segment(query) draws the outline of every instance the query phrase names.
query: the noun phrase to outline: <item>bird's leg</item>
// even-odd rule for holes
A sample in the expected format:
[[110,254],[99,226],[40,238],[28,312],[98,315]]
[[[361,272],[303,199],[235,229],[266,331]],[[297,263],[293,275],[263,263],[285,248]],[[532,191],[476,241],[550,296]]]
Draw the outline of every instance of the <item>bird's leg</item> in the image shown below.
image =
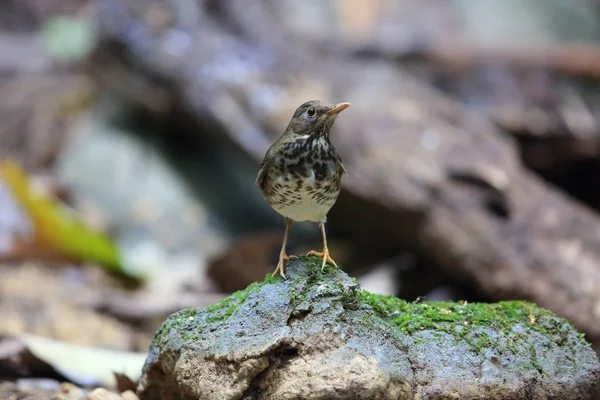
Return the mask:
[[325,228],[325,222],[320,222],[319,225],[322,234],[323,248],[323,252],[311,251],[306,255],[314,255],[323,258],[322,265],[322,272],[327,262],[329,262],[336,267],[339,267],[334,260],[330,256],[328,248],[327,243]]
[[284,268],[284,263],[289,260],[297,258],[296,256],[288,256],[286,253],[286,248],[288,236],[288,233],[293,222],[290,218],[285,218],[285,225],[286,225],[284,234],[282,247],[280,252],[278,264],[276,269],[271,276],[275,276],[279,272],[281,276],[285,279]]

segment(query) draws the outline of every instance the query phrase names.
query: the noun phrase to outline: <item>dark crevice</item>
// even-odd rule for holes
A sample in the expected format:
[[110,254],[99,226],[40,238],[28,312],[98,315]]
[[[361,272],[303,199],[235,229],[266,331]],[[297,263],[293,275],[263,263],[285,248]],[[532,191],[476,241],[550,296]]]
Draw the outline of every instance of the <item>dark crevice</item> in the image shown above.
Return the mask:
[[532,400],[534,399],[535,385],[535,379],[529,379],[524,383],[525,399],[528,400]]
[[261,383],[264,377],[272,367],[280,368],[291,360],[299,355],[299,349],[289,345],[283,345],[276,348],[268,354],[269,364],[265,369],[253,377],[249,384],[248,388],[243,392],[241,399],[244,400],[253,400],[258,399],[261,392],[265,390],[261,387]]
[[289,317],[287,321],[287,326],[291,326],[294,322],[299,321],[303,319],[312,312],[312,308],[308,309],[298,310],[294,310]]
[[248,388],[243,392],[241,399],[244,400],[251,400],[258,399],[261,390],[260,385],[261,380],[262,381],[263,377],[267,372],[270,369],[271,365],[268,366],[254,377],[249,384]]
[[411,389],[412,393],[416,399],[417,396],[417,392],[418,388],[416,376],[417,376],[417,372],[412,360],[408,354],[407,355],[407,359],[412,372]]
[[521,138],[520,143],[521,157],[524,163],[542,179],[596,210],[600,210],[600,160],[598,156],[600,152],[600,142],[596,138],[587,140],[578,140],[571,138],[542,139],[526,138]]
[[284,346],[276,348],[270,355],[269,357],[273,364],[275,364],[279,367],[281,367],[292,359],[298,356],[299,352],[299,348],[287,345],[289,346]]
[[502,189],[496,187],[485,179],[474,173],[453,171],[448,174],[448,178],[457,184],[467,186],[478,193],[480,201],[484,208],[485,209],[495,216],[502,219],[509,219],[511,212],[510,201]]

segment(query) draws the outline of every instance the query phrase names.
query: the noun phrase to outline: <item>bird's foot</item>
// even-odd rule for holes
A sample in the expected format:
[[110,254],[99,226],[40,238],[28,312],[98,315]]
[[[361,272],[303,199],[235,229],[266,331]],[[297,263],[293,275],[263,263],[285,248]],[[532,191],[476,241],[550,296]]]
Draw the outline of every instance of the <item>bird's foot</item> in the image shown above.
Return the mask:
[[274,276],[279,272],[283,279],[286,279],[284,272],[284,265],[286,261],[292,260],[297,258],[297,256],[293,255],[288,255],[284,253],[280,255],[279,260],[277,267],[273,273],[272,276]]
[[327,263],[328,262],[335,266],[337,268],[339,268],[337,264],[331,257],[327,248],[325,248],[323,252],[319,252],[313,250],[307,253],[307,256],[314,255],[322,258],[322,271],[321,269],[322,273]]

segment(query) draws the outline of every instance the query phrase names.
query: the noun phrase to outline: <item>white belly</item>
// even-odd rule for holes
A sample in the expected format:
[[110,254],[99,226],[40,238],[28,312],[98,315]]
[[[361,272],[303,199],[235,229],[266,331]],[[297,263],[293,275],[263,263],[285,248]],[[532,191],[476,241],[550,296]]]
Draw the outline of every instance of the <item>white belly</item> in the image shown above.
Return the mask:
[[294,204],[277,204],[272,206],[278,213],[295,221],[303,221],[324,222],[327,214],[335,202],[335,200],[329,203],[320,203],[316,202],[307,196],[301,196],[299,200]]
[[[336,201],[339,194],[339,190],[324,194],[320,197],[315,195],[321,192],[320,188],[315,186],[314,175],[309,178],[305,179],[301,188],[299,189],[292,184],[285,182],[283,178],[279,177],[277,181],[284,189],[278,191],[279,195],[274,200],[271,205],[277,212],[286,217],[298,222],[303,221],[324,222],[327,214]],[[328,186],[331,182],[322,182],[321,188]]]

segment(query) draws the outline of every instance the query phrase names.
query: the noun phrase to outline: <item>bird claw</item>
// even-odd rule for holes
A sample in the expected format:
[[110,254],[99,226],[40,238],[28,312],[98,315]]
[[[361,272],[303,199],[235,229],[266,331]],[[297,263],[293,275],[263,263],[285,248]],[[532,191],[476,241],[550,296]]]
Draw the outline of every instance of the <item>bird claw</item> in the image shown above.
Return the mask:
[[320,257],[323,259],[321,272],[323,272],[326,265],[328,261],[330,263],[337,268],[339,268],[337,264],[331,257],[327,248],[322,252],[320,252],[313,250],[307,253],[307,257],[312,255]]
[[287,279],[284,273],[284,265],[286,261],[292,260],[297,258],[297,256],[293,255],[281,254],[279,260],[277,267],[271,276],[275,276],[279,271],[279,273],[283,279]]

